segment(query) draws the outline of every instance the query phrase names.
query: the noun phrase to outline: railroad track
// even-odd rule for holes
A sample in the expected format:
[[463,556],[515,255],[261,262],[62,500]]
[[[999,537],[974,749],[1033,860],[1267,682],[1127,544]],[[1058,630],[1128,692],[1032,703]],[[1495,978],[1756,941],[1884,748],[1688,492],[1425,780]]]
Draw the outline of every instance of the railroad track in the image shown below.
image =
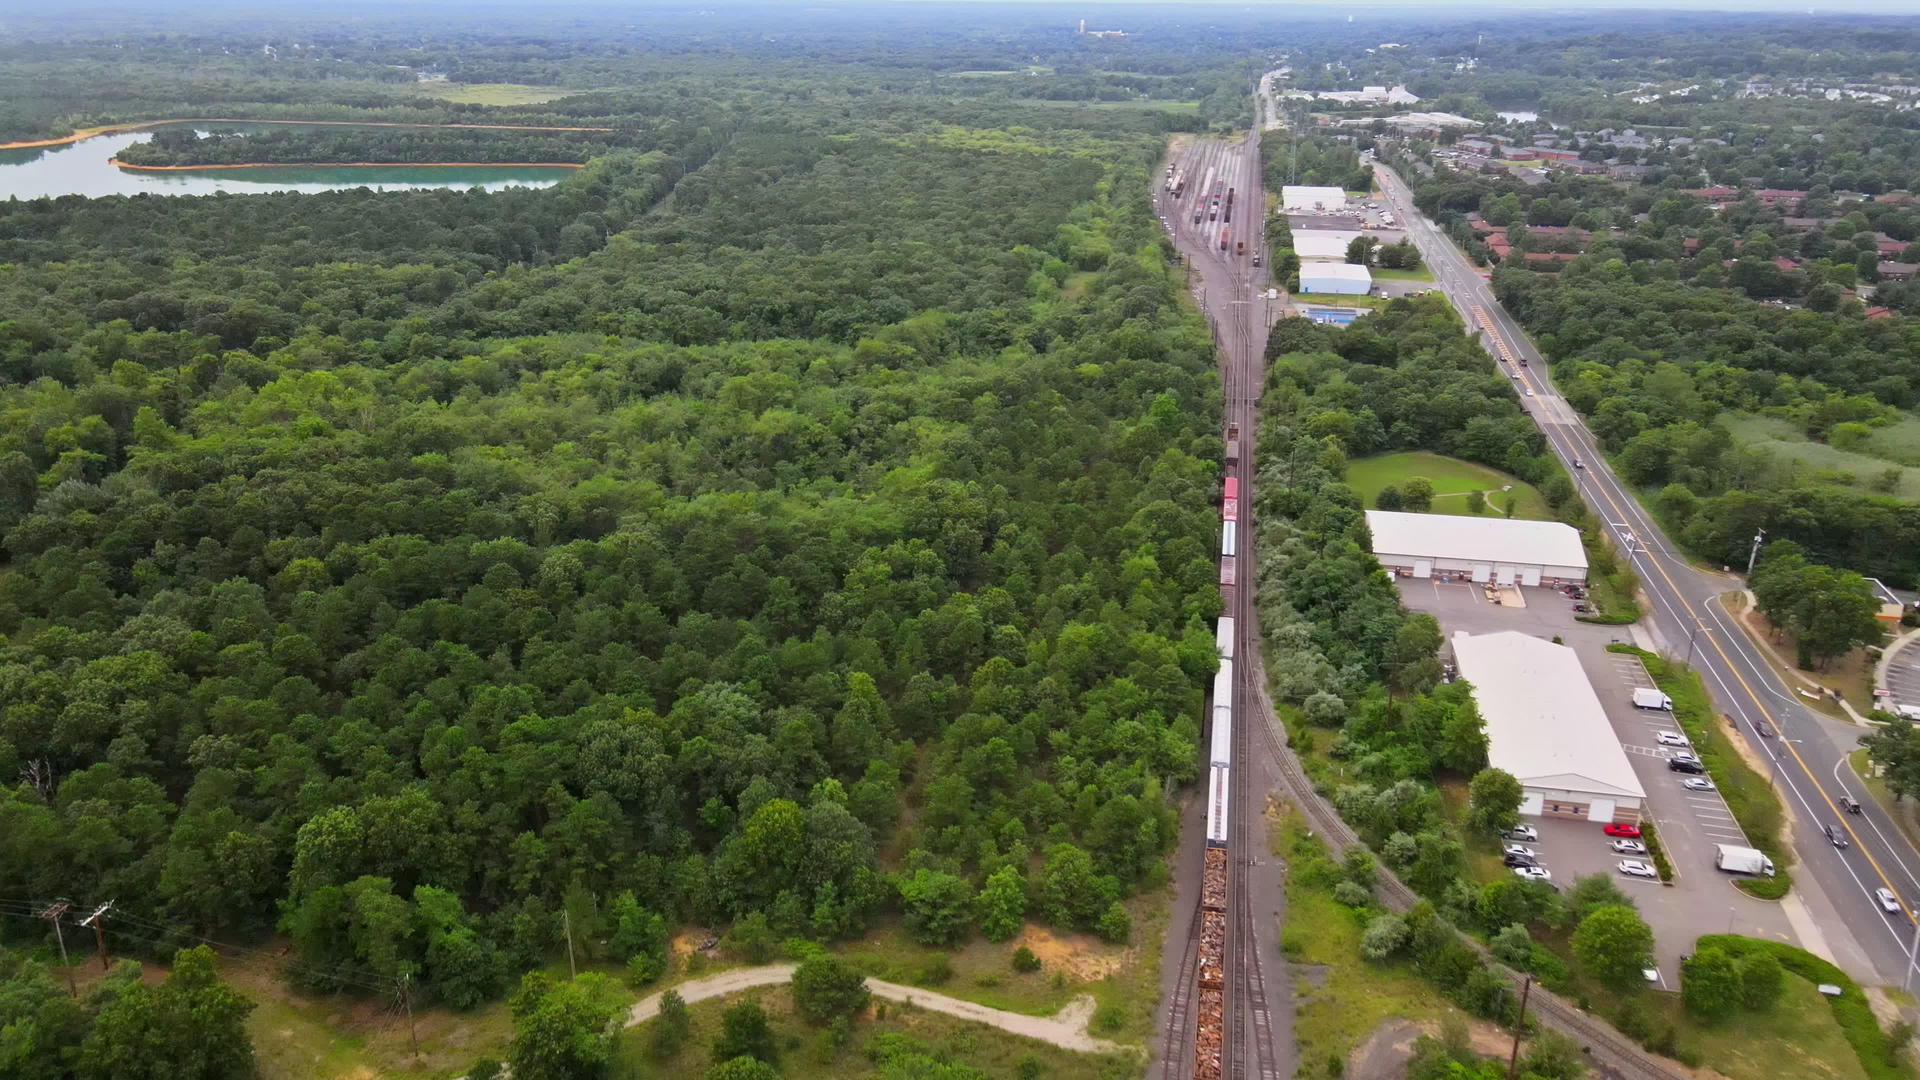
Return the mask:
[[[1231,886],[1232,915],[1229,962],[1233,980],[1230,1001],[1234,1016],[1226,1073],[1235,1080],[1280,1080],[1280,1071],[1273,1045],[1271,1012],[1267,1004],[1259,938],[1260,930],[1253,913],[1251,869],[1256,860],[1256,842],[1262,831],[1254,826],[1261,813],[1260,785],[1253,783],[1252,754],[1255,742],[1246,723],[1236,726],[1234,754],[1242,778],[1233,791],[1236,801],[1233,830],[1234,869]],[[1242,701],[1252,704],[1258,694],[1244,667],[1236,669],[1237,692]],[[1250,608],[1243,598],[1240,607]]]
[[1192,1071],[1193,1008],[1201,937],[1202,914],[1197,905],[1189,922],[1189,932],[1181,956],[1179,973],[1168,1003],[1160,1072],[1162,1080],[1187,1080]]

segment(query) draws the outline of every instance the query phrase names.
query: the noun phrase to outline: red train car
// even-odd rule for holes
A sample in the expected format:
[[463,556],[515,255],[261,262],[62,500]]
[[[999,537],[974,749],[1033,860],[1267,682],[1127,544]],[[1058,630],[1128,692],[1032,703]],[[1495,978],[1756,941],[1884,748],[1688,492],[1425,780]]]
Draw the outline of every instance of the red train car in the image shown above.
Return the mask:
[[1222,510],[1222,521],[1235,522],[1239,519],[1237,514],[1239,493],[1238,477],[1227,477],[1224,482]]

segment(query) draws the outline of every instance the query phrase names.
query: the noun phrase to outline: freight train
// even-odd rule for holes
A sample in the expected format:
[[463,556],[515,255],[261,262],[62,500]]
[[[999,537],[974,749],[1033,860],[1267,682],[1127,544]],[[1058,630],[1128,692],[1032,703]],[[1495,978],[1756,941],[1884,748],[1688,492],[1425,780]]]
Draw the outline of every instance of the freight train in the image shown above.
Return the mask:
[[[1209,740],[1207,813],[1196,981],[1194,1080],[1218,1080],[1222,1077],[1225,1004],[1225,976],[1234,711],[1235,618],[1224,614],[1217,620],[1216,641],[1220,667],[1213,681]],[[1228,476],[1222,486],[1221,580],[1224,596],[1231,597],[1236,580],[1239,479]],[[1229,442],[1237,452],[1237,429],[1229,428]]]
[[1232,212],[1235,193],[1235,189],[1229,187],[1226,193],[1222,217],[1223,223],[1230,223],[1232,219]]

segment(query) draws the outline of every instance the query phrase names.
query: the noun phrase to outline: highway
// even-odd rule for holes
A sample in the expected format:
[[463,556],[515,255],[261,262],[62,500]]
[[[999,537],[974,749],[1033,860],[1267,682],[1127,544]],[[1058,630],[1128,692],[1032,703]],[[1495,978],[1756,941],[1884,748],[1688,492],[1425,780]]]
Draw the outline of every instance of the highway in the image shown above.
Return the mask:
[[[1715,598],[1743,586],[1738,576],[1699,570],[1673,548],[1661,529],[1614,474],[1589,430],[1550,383],[1545,362],[1518,323],[1499,305],[1482,273],[1414,206],[1409,188],[1391,169],[1375,164],[1375,174],[1446,295],[1472,328],[1474,308],[1485,310],[1499,341],[1483,340],[1497,359],[1501,341],[1524,366],[1495,362],[1514,379],[1522,400],[1594,513],[1609,524],[1617,549],[1628,558],[1651,605],[1645,621],[1669,657],[1687,659],[1700,672],[1717,709],[1736,721],[1735,735],[1759,750],[1790,810],[1796,895],[1785,908],[1805,946],[1827,953],[1849,972],[1901,985],[1913,963],[1914,911],[1920,899],[1920,855],[1872,800],[1844,761],[1864,729],[1809,708]],[[1874,890],[1890,888],[1900,901],[1901,913],[1883,912]],[[1845,832],[1851,847],[1837,850],[1821,832],[1829,824]],[[1844,814],[1838,807],[1843,795],[1866,807],[1861,815]],[[1770,724],[1777,738],[1756,735],[1758,722]],[[1711,866],[1679,868],[1682,873],[1716,873]]]

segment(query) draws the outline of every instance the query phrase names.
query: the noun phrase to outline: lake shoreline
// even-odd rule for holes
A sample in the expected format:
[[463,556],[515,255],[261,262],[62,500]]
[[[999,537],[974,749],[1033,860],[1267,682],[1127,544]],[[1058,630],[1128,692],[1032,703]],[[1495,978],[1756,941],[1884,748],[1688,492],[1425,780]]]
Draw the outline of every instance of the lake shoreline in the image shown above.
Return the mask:
[[95,137],[172,124],[203,123],[306,125],[361,127],[404,127],[432,129],[497,130],[567,132],[611,132],[616,129],[605,127],[461,123],[443,124],[416,122],[343,120],[307,120],[220,118],[186,118],[153,120],[107,125],[79,130],[67,136],[0,143],[0,150],[27,149],[74,144]]
[[586,167],[581,163],[537,162],[275,162],[175,165],[148,165],[128,163],[116,158],[109,158],[107,163],[122,170],[148,172],[189,172],[268,168],[544,168],[580,169]]

